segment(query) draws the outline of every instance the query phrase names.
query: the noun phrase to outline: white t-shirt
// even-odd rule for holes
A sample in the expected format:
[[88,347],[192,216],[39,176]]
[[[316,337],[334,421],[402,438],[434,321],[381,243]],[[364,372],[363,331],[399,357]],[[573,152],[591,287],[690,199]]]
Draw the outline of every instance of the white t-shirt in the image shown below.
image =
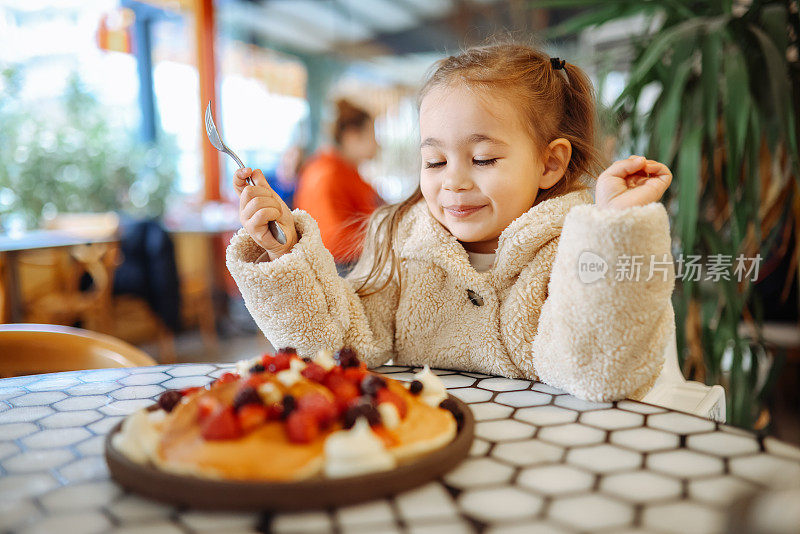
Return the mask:
[[467,251],[469,258],[469,260],[474,269],[479,272],[483,272],[486,271],[492,267],[495,257],[495,253],[476,253]]

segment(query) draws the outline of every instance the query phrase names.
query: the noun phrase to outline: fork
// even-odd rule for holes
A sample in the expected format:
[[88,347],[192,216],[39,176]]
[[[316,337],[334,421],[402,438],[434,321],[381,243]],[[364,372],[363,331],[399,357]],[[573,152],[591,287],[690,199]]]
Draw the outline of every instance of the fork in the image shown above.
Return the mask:
[[[211,104],[210,100],[205,113],[205,125],[208,138],[213,147],[221,152],[228,154],[236,163],[241,170],[245,166],[239,157],[229,148],[225,145],[220,136],[213,119]],[[274,221],[268,221],[268,227],[272,235],[279,244],[286,244],[286,236],[282,228]],[[254,182],[251,177],[247,177],[246,181],[249,185],[254,186]]]

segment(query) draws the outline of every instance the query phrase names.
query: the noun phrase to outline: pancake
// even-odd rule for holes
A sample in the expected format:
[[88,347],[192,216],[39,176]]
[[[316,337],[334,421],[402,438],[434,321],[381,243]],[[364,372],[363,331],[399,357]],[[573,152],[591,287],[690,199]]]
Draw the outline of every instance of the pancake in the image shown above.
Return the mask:
[[[362,458],[356,433],[341,434],[363,417],[361,439],[376,440],[369,430],[382,439],[373,444],[388,461],[388,466],[408,461],[442,447],[454,439],[457,432],[457,420],[451,412],[433,404],[446,395],[444,387],[427,369],[425,390],[419,382],[414,393],[402,382],[368,371],[352,352],[344,349],[337,354],[337,366],[323,367],[283,353],[280,368],[272,364],[279,356],[263,356],[264,365],[252,364],[243,377],[229,372],[205,388],[166,392],[158,401],[164,417],[156,417],[150,432],[131,431],[150,436],[152,445],[147,447],[149,460],[162,470],[180,474],[231,480],[297,481],[335,472],[348,472],[340,468],[347,462],[353,471],[375,469]],[[326,439],[334,433],[357,441],[339,441],[338,457],[331,452],[326,462]],[[138,453],[136,436],[127,436],[126,449]],[[285,374],[266,371],[265,366],[286,370]],[[432,401],[424,394],[432,392],[437,400]],[[145,425],[146,417],[136,421]]]

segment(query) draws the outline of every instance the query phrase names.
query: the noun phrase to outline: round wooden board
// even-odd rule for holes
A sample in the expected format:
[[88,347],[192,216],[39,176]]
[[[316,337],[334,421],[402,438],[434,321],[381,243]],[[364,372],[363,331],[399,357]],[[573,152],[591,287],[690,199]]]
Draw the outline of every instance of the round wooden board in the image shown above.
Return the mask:
[[149,465],[143,465],[132,461],[111,445],[112,437],[121,430],[122,421],[112,428],[105,440],[105,456],[112,478],[125,488],[155,500],[199,509],[296,511],[347,505],[391,495],[416,487],[439,477],[452,469],[469,454],[474,435],[474,418],[468,406],[451,394],[449,398],[456,402],[464,415],[463,423],[456,436],[449,444],[424,456],[403,464],[392,470],[342,478],[317,478],[293,482],[226,481],[167,473]]

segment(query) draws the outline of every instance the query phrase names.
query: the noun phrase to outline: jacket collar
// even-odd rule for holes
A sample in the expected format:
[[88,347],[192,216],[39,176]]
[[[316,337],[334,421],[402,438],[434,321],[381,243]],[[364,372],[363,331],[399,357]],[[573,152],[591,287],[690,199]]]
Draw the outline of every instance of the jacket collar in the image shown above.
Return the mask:
[[546,200],[534,206],[514,220],[500,235],[493,268],[480,274],[471,267],[466,250],[456,238],[431,215],[423,198],[410,209],[408,216],[408,232],[400,249],[400,257],[436,263],[446,271],[469,278],[489,278],[499,282],[517,276],[534,258],[543,245],[560,235],[564,218],[572,207],[593,202],[592,194],[587,188]]

